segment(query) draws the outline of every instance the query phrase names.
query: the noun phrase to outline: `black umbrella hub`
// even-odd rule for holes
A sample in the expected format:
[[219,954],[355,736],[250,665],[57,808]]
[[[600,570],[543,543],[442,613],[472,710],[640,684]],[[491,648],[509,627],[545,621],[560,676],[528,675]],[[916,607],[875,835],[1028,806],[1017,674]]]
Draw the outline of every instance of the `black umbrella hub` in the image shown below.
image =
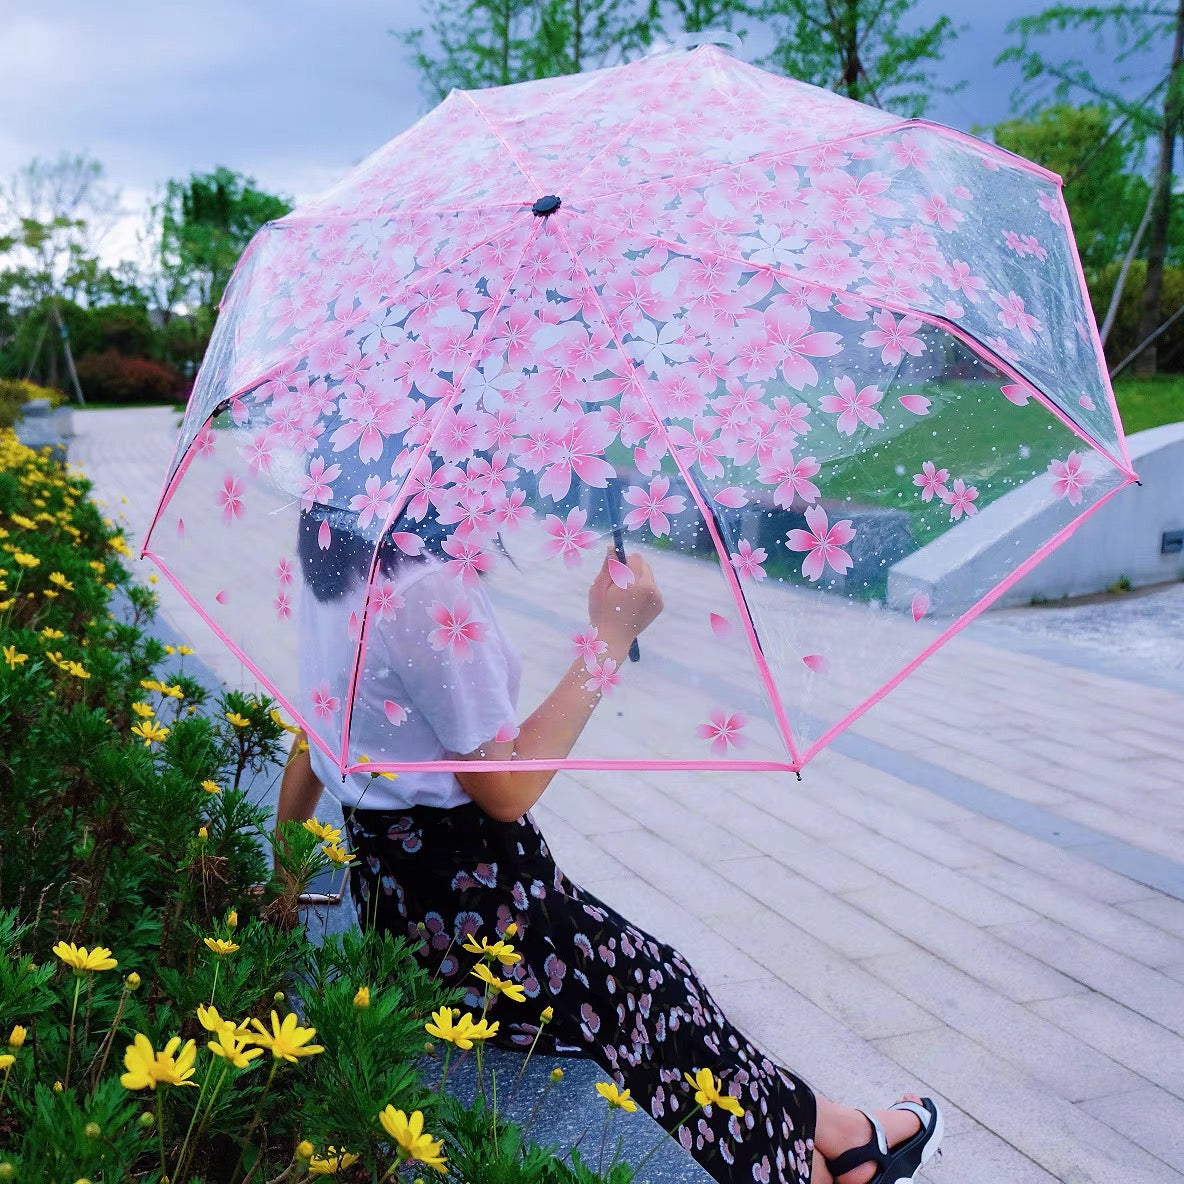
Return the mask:
[[532,210],[534,216],[545,217],[553,213],[560,208],[562,203],[560,197],[552,194],[540,197],[533,203]]

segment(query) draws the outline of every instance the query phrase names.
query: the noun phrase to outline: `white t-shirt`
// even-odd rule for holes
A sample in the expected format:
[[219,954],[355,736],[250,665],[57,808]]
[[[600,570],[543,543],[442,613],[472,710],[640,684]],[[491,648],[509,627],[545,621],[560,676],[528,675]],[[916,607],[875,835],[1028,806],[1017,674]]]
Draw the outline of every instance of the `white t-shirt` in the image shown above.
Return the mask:
[[[365,652],[354,697],[348,754],[350,763],[363,753],[373,761],[432,761],[472,752],[506,728],[516,728],[521,661],[515,648],[498,623],[481,582],[466,584],[449,573],[439,559],[405,560],[387,577],[375,575],[383,597],[371,601]],[[322,602],[305,586],[301,599],[301,704],[305,718],[334,751],[340,750],[348,687],[355,660],[364,596],[360,578],[340,597]],[[332,795],[346,806],[388,810],[420,805],[448,808],[471,801],[451,771],[402,771],[394,781],[361,773],[347,774],[344,781],[337,765],[314,743],[309,744],[312,769]],[[450,645],[442,615],[460,609],[460,619],[476,622],[480,638]]]

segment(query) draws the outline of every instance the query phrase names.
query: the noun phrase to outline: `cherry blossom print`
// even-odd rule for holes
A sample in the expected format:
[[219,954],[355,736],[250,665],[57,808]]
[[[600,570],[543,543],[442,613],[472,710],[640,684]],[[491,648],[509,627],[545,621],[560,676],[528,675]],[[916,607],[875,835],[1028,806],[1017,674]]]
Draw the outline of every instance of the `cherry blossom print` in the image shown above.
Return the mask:
[[588,666],[587,670],[591,677],[582,685],[585,690],[606,695],[610,694],[620,681],[617,664],[613,659],[605,658]]
[[762,483],[775,485],[774,503],[785,508],[792,508],[795,498],[800,498],[805,504],[813,504],[820,496],[820,489],[809,479],[819,473],[820,466],[815,457],[811,456],[795,461],[792,453],[786,452],[773,456],[768,463],[759,467],[758,478]]
[[291,598],[289,593],[285,591],[280,591],[277,595],[273,603],[277,616],[280,621],[287,621],[291,616]]
[[744,578],[760,581],[765,579],[767,575],[762,565],[766,562],[768,555],[764,548],[760,547],[754,548],[748,540],[741,538],[737,545],[737,552],[730,554],[730,561],[738,576]]
[[931,599],[929,594],[923,591],[919,591],[914,596],[911,603],[911,614],[914,622],[918,622],[929,613],[931,605]]
[[509,743],[516,739],[520,735],[521,729],[516,723],[508,723],[503,725],[496,731],[494,738],[497,743]]
[[872,319],[877,328],[864,333],[861,338],[862,345],[871,348],[881,348],[881,360],[888,365],[899,365],[905,353],[919,357],[926,349],[925,343],[915,335],[922,325],[922,321],[917,317],[903,316],[898,322],[891,312],[881,310],[873,315]]
[[218,591],[215,595],[215,601],[220,605],[224,606],[228,603],[229,597],[225,589]]
[[831,357],[842,350],[842,338],[834,332],[813,330],[808,309],[782,305],[772,305],[765,314],[761,332],[765,334],[771,350],[771,365],[764,377],[771,378],[779,362],[784,380],[797,391],[817,385],[819,378],[817,369],[810,359]]
[[441,545],[442,549],[449,557],[446,569],[449,575],[459,579],[467,586],[471,587],[477,584],[481,575],[489,572],[493,566],[493,557],[479,538],[461,537],[457,534],[445,539]]
[[322,521],[318,529],[318,548],[323,551],[330,548],[332,540],[332,532],[327,519]]
[[549,558],[561,554],[566,566],[571,567],[578,565],[584,553],[596,542],[597,536],[594,531],[586,529],[587,512],[579,507],[574,507],[563,520],[554,514],[547,515],[543,525],[548,537],[543,546],[543,552]]
[[928,413],[932,404],[930,399],[920,394],[914,393],[899,396],[898,402],[914,415],[924,415]]
[[1041,209],[1047,213],[1053,223],[1059,225],[1063,223],[1061,203],[1054,194],[1038,190],[1037,195],[1037,201]]
[[972,274],[970,264],[961,260],[954,260],[948,265],[942,276],[943,280],[949,288],[968,297],[971,301],[977,303],[981,293],[986,292],[987,284],[983,277]]
[[833,380],[838,395],[824,395],[819,402],[820,410],[830,414],[837,414],[836,428],[843,435],[853,435],[861,423],[874,429],[880,427],[884,422],[883,416],[874,408],[884,396],[876,386],[868,386],[858,390],[853,380],[845,375]]
[[429,616],[438,626],[429,633],[429,642],[435,651],[447,651],[457,662],[466,662],[472,659],[472,645],[486,640],[486,624],[474,616],[473,608],[464,597],[458,597],[451,606],[439,601],[433,603],[428,610]]
[[252,474],[269,473],[273,458],[273,441],[269,431],[265,430],[255,434],[250,442],[243,450],[243,454],[248,463],[248,468]]
[[741,712],[728,712],[722,709],[716,709],[710,713],[708,721],[697,726],[696,733],[698,737],[709,741],[711,750],[716,755],[724,756],[733,748],[740,748],[746,746],[747,740],[742,731],[747,725],[747,719]]
[[949,204],[948,200],[944,195],[935,193],[922,201],[919,207],[919,213],[922,220],[928,224],[935,224],[942,230],[948,232],[954,231],[962,220],[964,216],[962,212]]
[[902,169],[912,167],[919,169],[927,168],[930,163],[930,157],[928,152],[923,146],[917,136],[910,132],[905,132],[898,138],[889,142],[888,149],[898,167]]
[[393,619],[399,610],[405,606],[405,598],[397,592],[394,583],[384,576],[378,578],[371,588],[369,594],[369,610],[375,614],[376,619],[384,621]]
[[358,525],[364,530],[376,516],[380,523],[385,523],[391,509],[392,500],[399,487],[398,483],[394,481],[384,483],[381,478],[375,475],[367,478],[364,493],[351,497],[350,509],[358,514]]
[[1092,411],[1097,410],[1093,398],[1086,393],[1078,398],[1078,403],[1085,411]]
[[722,639],[727,638],[730,634],[732,626],[730,620],[726,617],[712,611],[709,615],[709,619],[712,630],[716,637]]
[[389,723],[393,726],[400,726],[405,722],[408,717],[408,713],[407,709],[391,699],[385,699],[383,703],[383,708],[385,716]]
[[741,487],[730,486],[715,492],[714,499],[717,503],[733,509],[740,508],[748,504],[748,496]]
[[1092,483],[1093,475],[1083,469],[1084,459],[1076,450],[1070,452],[1065,460],[1054,459],[1049,464],[1048,471],[1054,477],[1053,488],[1056,496],[1066,498],[1073,505],[1080,504],[1083,498],[1083,490]]
[[215,431],[208,425],[202,427],[194,438],[193,445],[196,454],[204,458],[212,454],[216,446],[217,438]]
[[655,477],[649,484],[648,491],[636,486],[631,486],[623,493],[623,500],[636,508],[625,516],[624,523],[627,528],[634,529],[647,525],[656,538],[669,534],[670,524],[668,515],[682,513],[685,508],[685,498],[681,495],[669,495],[670,481],[667,477]]
[[340,709],[340,699],[332,694],[329,682],[325,679],[312,689],[311,693],[315,714],[323,721],[328,721]]
[[1031,342],[1035,340],[1035,334],[1042,331],[1042,326],[1035,316],[1025,311],[1025,301],[1012,289],[1005,298],[996,292],[991,292],[991,297],[999,307],[998,320],[1006,329],[1019,331],[1024,340]]
[[615,585],[622,589],[626,589],[635,582],[635,576],[628,564],[617,559],[609,558],[608,565],[610,578]]
[[802,573],[811,581],[819,580],[828,566],[841,576],[852,564],[851,556],[841,548],[855,539],[856,532],[848,518],[829,525],[826,510],[819,506],[812,506],[805,511],[808,530],[796,529],[788,531],[786,545],[790,550],[808,552],[802,566]]
[[286,586],[291,584],[293,579],[293,564],[291,560],[286,558],[281,558],[277,564],[276,577],[281,587]]
[[821,654],[812,654],[803,656],[802,662],[812,671],[819,674],[825,674],[829,672],[830,668],[830,663],[828,658]]
[[978,498],[979,492],[976,487],[967,485],[962,478],[956,478],[953,483],[952,487],[940,494],[942,501],[950,506],[950,521],[957,521],[965,515],[970,516],[977,513],[977,508],[973,502]]
[[222,486],[217,495],[218,504],[222,507],[223,518],[226,523],[234,522],[242,516],[244,511],[243,490],[243,479],[228,475],[223,478]]
[[1006,384],[1001,387],[1001,393],[1011,402],[1017,406],[1025,406],[1029,401],[1031,391],[1024,385],[1017,383]]
[[302,508],[306,510],[311,508],[314,503],[327,503],[332,495],[332,485],[341,475],[341,466],[336,464],[326,465],[324,458],[317,456],[310,462],[308,472],[299,478],[299,492]]
[[598,662],[601,654],[607,652],[608,647],[607,643],[600,639],[596,627],[590,625],[572,636],[573,654],[582,659],[589,670]]
[[922,467],[922,471],[912,476],[912,483],[920,489],[922,501],[931,502],[935,496],[943,500],[947,491],[946,484],[950,477],[949,470],[945,468],[938,469],[933,461],[924,461]]

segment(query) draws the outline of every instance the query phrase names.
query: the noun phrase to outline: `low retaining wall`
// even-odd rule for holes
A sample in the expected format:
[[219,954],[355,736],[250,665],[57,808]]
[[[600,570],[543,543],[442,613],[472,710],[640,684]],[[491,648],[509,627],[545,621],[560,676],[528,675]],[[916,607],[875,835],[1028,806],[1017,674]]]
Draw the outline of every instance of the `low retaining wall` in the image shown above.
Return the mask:
[[[1086,520],[1070,538],[1012,586],[995,603],[1001,606],[1099,593],[1125,578],[1133,587],[1184,579],[1184,550],[1163,552],[1164,535],[1184,531],[1184,425],[1183,421],[1143,431],[1129,438],[1131,460],[1143,484],[1125,489]],[[1030,543],[1018,549],[1030,555],[1054,532],[1057,511],[1034,482],[998,500],[948,534],[891,567],[888,582],[888,604],[905,611],[917,592],[927,592],[936,611],[966,600],[967,593],[984,588],[1000,567],[1003,554],[1015,550],[1017,539]]]

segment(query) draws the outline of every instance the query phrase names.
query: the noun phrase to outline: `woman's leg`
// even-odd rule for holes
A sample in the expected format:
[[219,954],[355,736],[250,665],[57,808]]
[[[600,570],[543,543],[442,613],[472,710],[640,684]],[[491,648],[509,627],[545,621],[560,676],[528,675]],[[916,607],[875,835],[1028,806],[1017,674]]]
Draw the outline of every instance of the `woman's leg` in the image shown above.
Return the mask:
[[[826,1159],[833,1159],[846,1150],[864,1145],[871,1136],[871,1126],[861,1111],[834,1102],[816,1091],[817,1117],[811,1184],[832,1184],[835,1180],[826,1165]],[[911,1112],[898,1110],[873,1110],[873,1114],[881,1124],[890,1147],[915,1134],[920,1127],[920,1120]],[[875,1174],[876,1166],[870,1161],[843,1173],[834,1184],[867,1184]],[[902,1096],[902,1100],[922,1101],[918,1095],[909,1093]]]

